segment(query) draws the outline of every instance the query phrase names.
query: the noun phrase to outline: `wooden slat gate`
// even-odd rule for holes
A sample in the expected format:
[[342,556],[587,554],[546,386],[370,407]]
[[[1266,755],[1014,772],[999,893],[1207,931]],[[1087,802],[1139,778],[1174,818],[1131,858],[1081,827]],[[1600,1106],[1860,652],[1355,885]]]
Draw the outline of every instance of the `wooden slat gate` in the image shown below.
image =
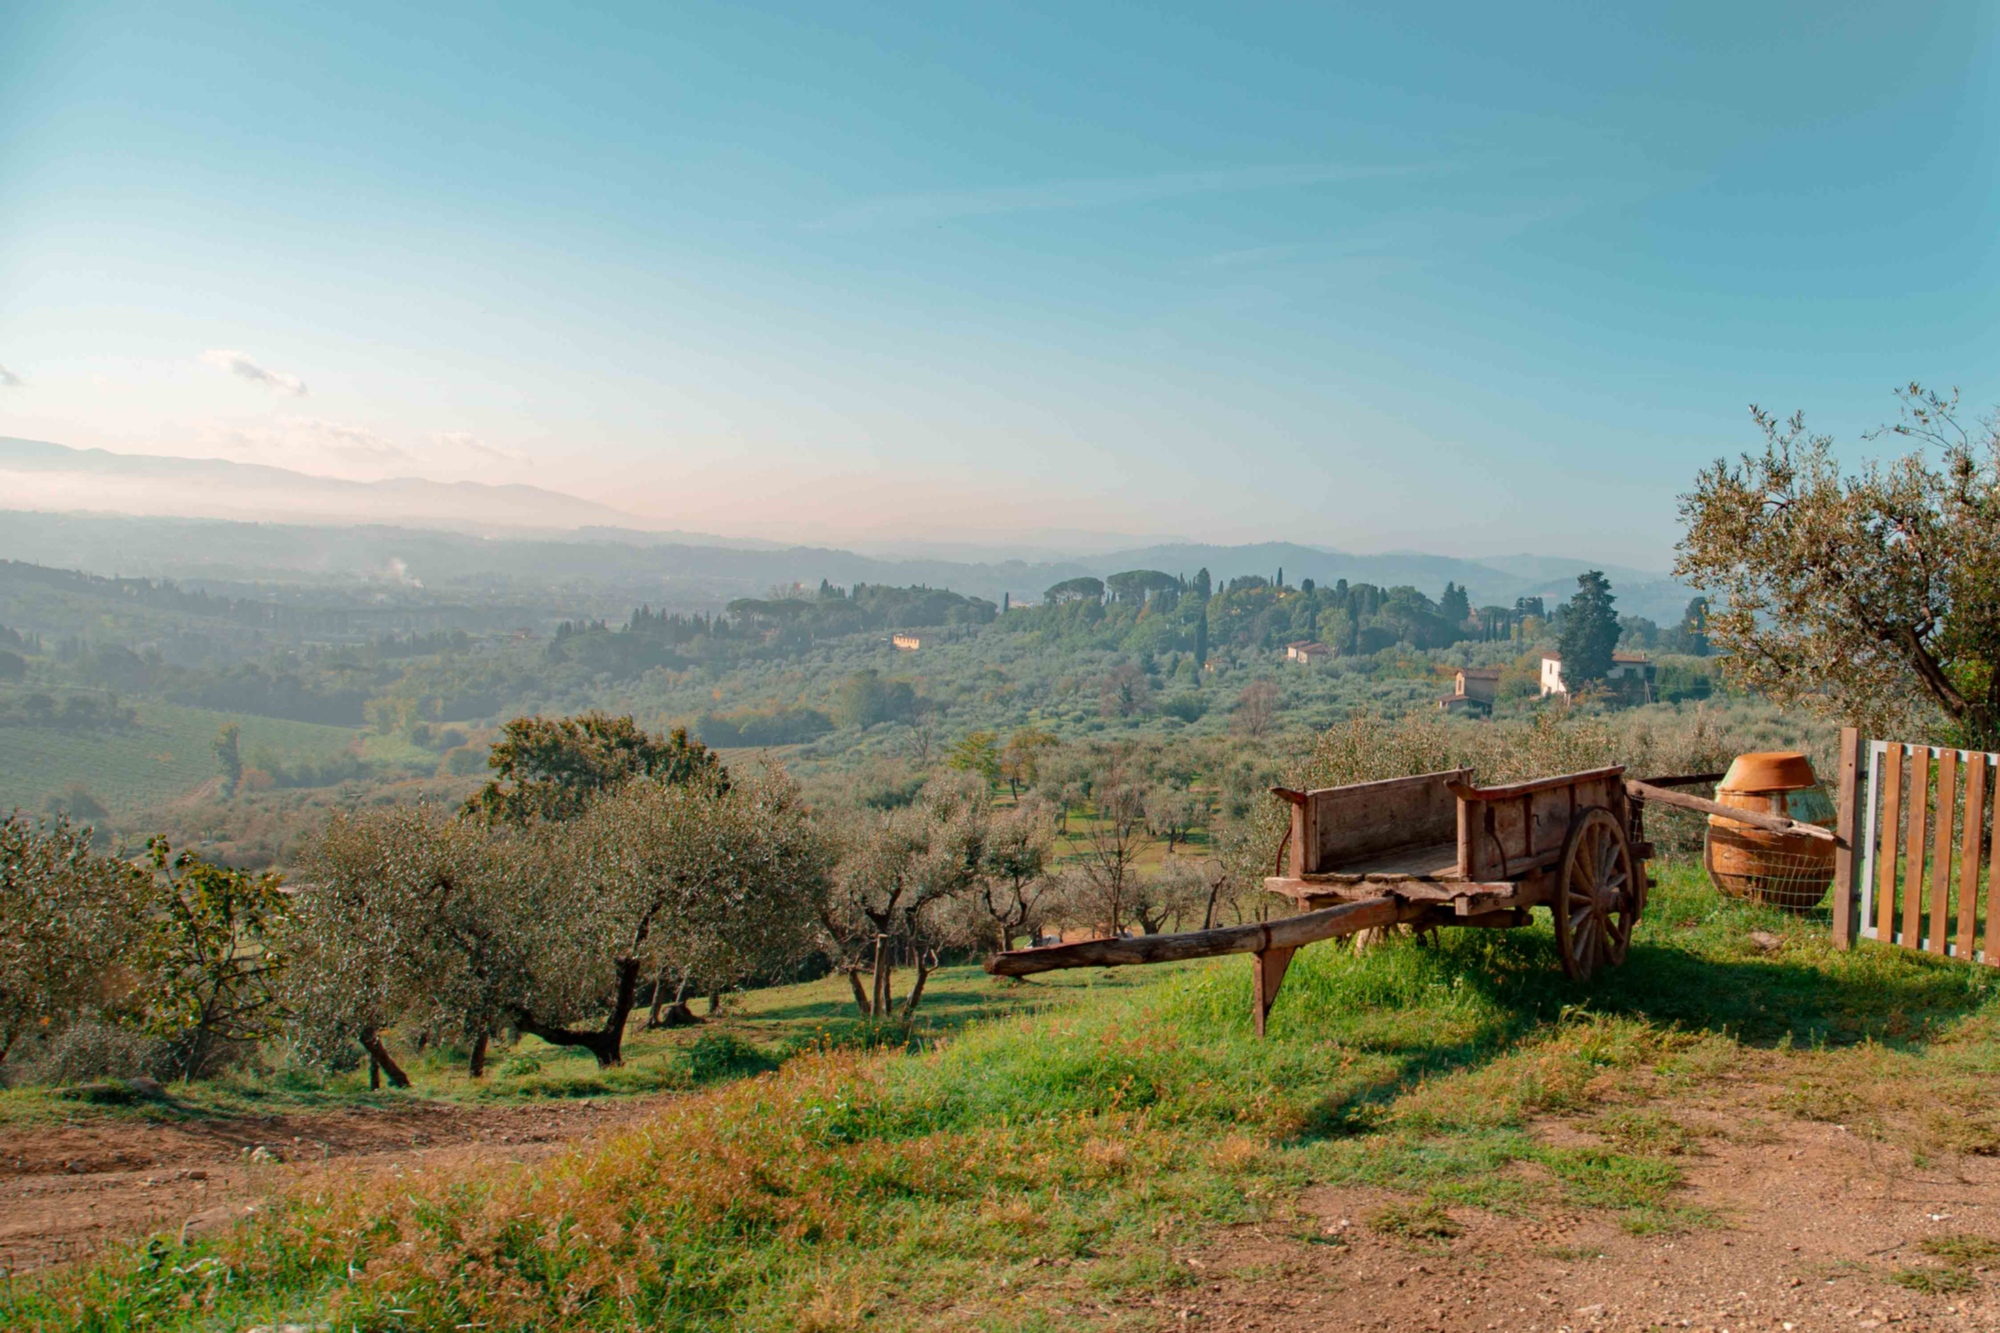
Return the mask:
[[1842,839],[1834,889],[1834,939],[1844,946],[1861,937],[1964,960],[2000,965],[2000,943],[1993,936],[2000,914],[2000,755],[1899,741],[1869,740],[1863,755],[1854,731],[1842,733],[1839,815]]

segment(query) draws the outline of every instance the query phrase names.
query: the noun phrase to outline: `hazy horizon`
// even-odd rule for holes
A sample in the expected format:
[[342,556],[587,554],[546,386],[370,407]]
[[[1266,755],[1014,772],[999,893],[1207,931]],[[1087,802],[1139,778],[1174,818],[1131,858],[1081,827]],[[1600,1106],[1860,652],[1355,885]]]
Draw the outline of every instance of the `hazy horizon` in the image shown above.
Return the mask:
[[[816,541],[802,535],[791,543],[726,531],[695,531],[660,524],[548,488],[521,484],[443,483],[413,476],[354,482],[324,474],[218,459],[92,451],[131,464],[165,463],[185,476],[150,466],[122,474],[83,470],[22,469],[9,454],[10,446],[54,444],[0,436],[0,517],[9,512],[82,517],[183,517],[224,521],[337,526],[376,523],[413,529],[581,537],[593,529],[623,530],[689,544],[741,545],[748,548],[823,547],[889,560],[905,557],[970,563],[1067,562],[1159,547],[1238,549],[1261,544],[1296,546],[1330,555],[1377,557],[1442,555],[1446,552],[1415,547],[1368,549],[1280,535],[1249,543],[1210,542],[1183,534],[1030,529],[985,542],[891,532],[867,534],[851,540]],[[1516,548],[1453,555],[1470,563],[1527,559],[1593,563],[1628,574],[1665,577],[1665,565],[1651,568],[1604,560],[1589,551]],[[506,494],[511,512],[499,516],[474,501],[454,511],[450,502],[466,492]],[[229,472],[269,473],[277,481],[233,490],[205,464],[220,464]],[[324,483],[347,503],[285,489],[283,480],[296,477]]]
[[1869,9],[1753,10],[1700,3],[1658,13],[1457,7],[1428,12],[1063,9],[911,14],[704,7],[479,11],[83,4],[13,6],[1,19],[0,434],[118,452],[269,464],[339,479],[536,484],[673,530],[852,547],[913,542],[1000,549],[1063,540],[1297,541],[1356,551],[1577,553],[1651,569],[1671,562],[1676,500],[1702,464],[1755,442],[1745,406],[1804,410],[1857,457],[1859,432],[1893,414],[1890,386],[1914,378],[1963,386],[1976,412],[1997,400],[1994,10],[1952,3],[1884,23]]

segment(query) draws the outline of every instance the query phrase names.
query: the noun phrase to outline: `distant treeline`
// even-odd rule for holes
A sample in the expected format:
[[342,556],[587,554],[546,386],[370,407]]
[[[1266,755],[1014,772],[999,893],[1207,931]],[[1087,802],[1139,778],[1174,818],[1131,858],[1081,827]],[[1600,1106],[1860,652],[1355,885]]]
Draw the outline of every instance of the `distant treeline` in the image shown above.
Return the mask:
[[66,691],[59,697],[53,693],[37,690],[0,694],[0,726],[47,727],[70,731],[105,731],[126,730],[136,725],[136,709],[122,703],[115,694]]
[[233,623],[238,626],[334,640],[387,637],[420,625],[423,631],[491,631],[521,624],[526,609],[501,598],[488,604],[382,601],[382,589],[352,590],[318,587],[297,590],[294,601],[217,595],[201,589],[187,590],[171,579],[109,577],[9,560],[0,560],[0,586],[13,583],[70,595]]
[[110,690],[143,694],[170,702],[219,710],[335,725],[360,726],[364,719],[364,706],[370,694],[373,672],[331,672],[292,665],[245,663],[226,668],[185,668],[166,663],[156,651],[137,652],[117,644],[90,645],[68,640],[58,648],[57,660],[71,665],[84,682]]
[[823,580],[815,594],[798,593],[762,599],[737,599],[727,607],[743,628],[786,640],[828,638],[870,631],[989,624],[1001,609],[991,601],[922,586],[898,587],[857,583],[845,591]]
[[816,593],[797,588],[766,598],[743,598],[729,603],[726,614],[670,613],[643,606],[633,612],[624,627],[613,631],[605,621],[562,621],[546,651],[550,661],[574,663],[619,680],[635,678],[654,666],[681,669],[695,663],[725,664],[736,659],[781,654],[822,640],[873,631],[989,624],[1000,611],[994,603],[939,589],[859,584],[846,591],[823,581]]
[[[1294,642],[1320,642],[1342,657],[1366,657],[1399,646],[1428,651],[1466,642],[1529,641],[1560,626],[1561,607],[1551,614],[1541,597],[1518,598],[1512,606],[1472,606],[1466,589],[1448,581],[1436,600],[1414,586],[1382,587],[1343,579],[1325,587],[1305,578],[1295,587],[1285,584],[1282,568],[1271,578],[1241,575],[1218,591],[1204,568],[1191,578],[1153,570],[1126,571],[1103,580],[1087,577],[1068,580],[1046,589],[1040,607],[1019,609],[1004,619],[1009,630],[1129,652],[1187,652],[1199,668],[1213,646],[1272,651]],[[1706,653],[1706,605],[1696,598],[1679,625],[1667,630],[1641,617],[1622,617],[1621,629],[1632,646],[1701,655]]]

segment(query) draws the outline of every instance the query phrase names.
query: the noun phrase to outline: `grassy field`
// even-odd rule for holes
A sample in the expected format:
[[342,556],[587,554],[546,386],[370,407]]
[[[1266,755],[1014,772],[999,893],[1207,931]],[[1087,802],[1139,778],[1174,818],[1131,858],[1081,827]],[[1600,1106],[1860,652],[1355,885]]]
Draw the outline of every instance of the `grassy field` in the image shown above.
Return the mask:
[[[1689,1131],[1674,1117],[1676,1099],[1752,1072],[1781,1092],[1756,1114],[1834,1120],[1912,1156],[2000,1150],[1990,1090],[2000,1067],[2000,989],[1992,972],[1885,949],[1831,950],[1821,925],[1722,900],[1681,864],[1667,868],[1627,964],[1578,989],[1560,978],[1546,928],[1397,941],[1362,955],[1323,944],[1295,961],[1264,1042],[1249,1032],[1247,967],[1238,959],[1116,974],[1074,973],[1060,986],[1004,990],[967,971],[948,977],[924,1039],[882,1047],[844,1017],[837,985],[768,991],[727,1023],[634,1052],[636,1069],[677,1059],[682,1096],[654,1121],[536,1168],[427,1173],[292,1197],[230,1233],[183,1244],[169,1236],[82,1269],[14,1280],[0,1292],[0,1326],[25,1329],[230,1329],[285,1322],[359,1329],[1067,1328],[1086,1317],[1149,1321],[1134,1299],[1193,1281],[1176,1250],[1234,1220],[1303,1227],[1293,1203],[1310,1184],[1372,1185],[1403,1200],[1374,1223],[1421,1237],[1443,1210],[1591,1211],[1643,1235],[1710,1226],[1680,1190]],[[513,1091],[475,1094],[434,1070],[424,1095],[531,1095],[591,1073],[545,1061],[508,1075]],[[699,1078],[695,1047],[734,1031],[736,1077]],[[1590,1130],[1587,1141],[1553,1142],[1533,1127],[1557,1114]]]
[[226,713],[154,702],[137,702],[137,726],[125,731],[80,732],[38,727],[0,727],[0,811],[17,807],[38,811],[44,798],[79,782],[116,815],[183,796],[219,774],[212,743],[222,725],[235,720],[241,727],[239,750],[246,757],[266,749],[292,760],[329,758],[343,754],[361,733],[345,728]]
[[[418,1101],[484,1104],[529,1102],[549,1098],[591,1098],[689,1088],[772,1069],[801,1052],[867,1049],[927,1050],[970,1023],[1056,1007],[1147,982],[1143,974],[1066,973],[1028,984],[991,979],[978,966],[943,967],[931,976],[913,1024],[875,1024],[858,1016],[847,983],[840,976],[726,996],[723,1010],[696,1028],[645,1031],[642,1007],[624,1041],[624,1065],[606,1071],[581,1049],[552,1046],[532,1036],[492,1052],[487,1077],[471,1079],[464,1050],[449,1045],[420,1051],[392,1032],[388,1044],[413,1083],[408,1090],[368,1090],[365,1069],[325,1077],[293,1069],[230,1074],[190,1085],[176,1085],[166,1102],[133,1098],[112,1087],[53,1088],[35,1085],[0,1090],[0,1127],[140,1119],[173,1122],[342,1108],[395,1107]],[[898,973],[895,989],[905,993],[910,977]]]

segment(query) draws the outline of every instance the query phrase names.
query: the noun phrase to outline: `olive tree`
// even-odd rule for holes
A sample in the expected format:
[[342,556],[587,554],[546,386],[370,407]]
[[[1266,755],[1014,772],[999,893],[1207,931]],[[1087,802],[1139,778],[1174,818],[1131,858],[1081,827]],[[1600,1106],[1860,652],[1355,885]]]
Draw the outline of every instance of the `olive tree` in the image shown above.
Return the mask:
[[1158,934],[1172,925],[1177,928],[1191,916],[1202,914],[1212,895],[1214,885],[1201,864],[1190,857],[1168,856],[1159,871],[1151,875],[1135,876],[1131,887],[1130,916],[1144,934]]
[[487,1039],[512,1019],[511,1005],[529,987],[537,938],[526,927],[538,864],[524,836],[419,806],[334,815],[302,854],[293,913],[293,960],[287,990],[297,1018],[293,1039],[307,1057],[333,1064],[340,1044],[357,1040],[397,1087],[408,1082],[382,1043],[380,1031],[395,1025],[463,1035],[471,1045],[475,1077],[482,1072]]
[[980,854],[975,882],[975,903],[1003,952],[1017,936],[1036,933],[1057,882],[1050,873],[1055,837],[1053,815],[1047,802],[1031,795],[1009,812],[991,820]]
[[163,837],[149,844],[149,859],[157,880],[156,910],[150,913],[140,950],[147,970],[140,994],[147,1029],[176,1044],[183,1078],[194,1079],[225,1048],[259,1042],[277,1034],[288,1015],[281,989],[288,962],[289,899],[276,873],[255,874],[208,862],[186,851],[175,852]]
[[127,963],[138,945],[155,889],[149,876],[124,862],[91,852],[92,829],[71,824],[65,816],[37,822],[17,813],[0,823],[0,1062],[21,1037],[116,999],[118,985],[131,980]]
[[1099,775],[1093,786],[1095,818],[1083,837],[1070,898],[1071,910],[1087,913],[1087,923],[1114,936],[1120,933],[1130,917],[1139,874],[1136,863],[1154,841],[1146,826],[1143,791],[1128,782],[1121,764],[1114,763]]
[[1185,786],[1159,786],[1144,798],[1145,819],[1150,828],[1165,837],[1168,855],[1172,854],[1176,845],[1188,841],[1194,828],[1200,824],[1206,814],[1205,804],[1197,793]]
[[1901,419],[1868,437],[1909,439],[1919,446],[1903,456],[1845,472],[1834,455],[1832,437],[1807,431],[1802,414],[1781,422],[1755,406],[1750,410],[1765,440],[1762,451],[1704,469],[1680,504],[1685,531],[1675,573],[1714,596],[1706,630],[1729,678],[1782,702],[1815,709],[1876,729],[1941,717],[1959,741],[1985,748],[2000,744],[2000,417],[1962,423],[1957,394],[1938,395],[1913,384],[1900,392]]
[[[736,784],[635,782],[601,800],[580,818],[540,834],[544,860],[557,872],[539,877],[528,907],[536,948],[529,983],[512,1006],[515,1027],[552,1043],[583,1046],[605,1066],[621,1061],[623,1035],[642,977],[651,972],[703,977],[712,985],[781,971],[814,949],[833,870],[831,850],[788,776],[775,770]],[[594,1027],[575,1026],[589,1017],[601,1020]]]
[[[978,882],[991,820],[991,802],[984,781],[954,772],[934,779],[911,807],[859,819],[845,847],[824,921],[836,963],[849,977],[857,1005],[865,1016],[886,1017],[894,1010],[893,971],[896,950],[907,949],[918,972],[903,1009],[905,1017],[913,1014],[942,948],[960,939],[964,901]],[[859,975],[870,972],[872,985],[864,991]]]

